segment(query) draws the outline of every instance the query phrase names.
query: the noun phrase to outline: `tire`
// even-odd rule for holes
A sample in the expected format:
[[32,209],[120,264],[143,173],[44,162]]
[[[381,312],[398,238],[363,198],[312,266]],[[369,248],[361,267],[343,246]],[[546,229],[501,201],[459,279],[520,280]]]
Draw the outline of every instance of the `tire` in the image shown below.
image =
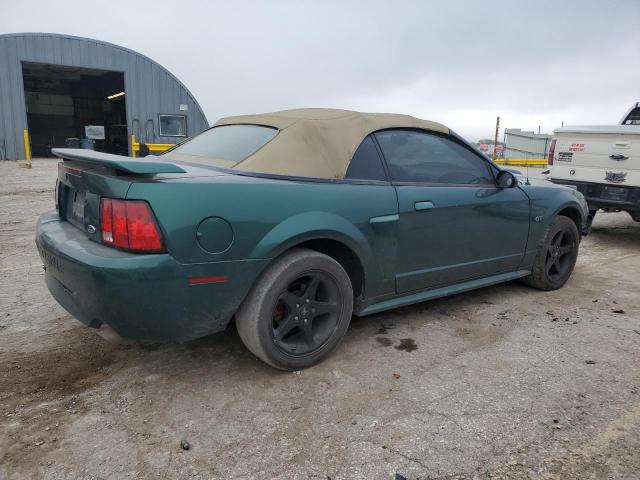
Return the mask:
[[538,246],[538,251],[534,261],[531,275],[523,279],[524,283],[534,288],[547,291],[559,289],[565,284],[571,275],[577,259],[581,237],[577,227],[570,218],[563,216],[557,216],[550,223]]
[[347,331],[353,311],[353,290],[349,276],[339,263],[330,257],[312,250],[297,248],[282,255],[261,275],[236,313],[236,326],[243,343],[256,356],[273,367],[284,370],[299,370],[315,364],[331,353],[341,341]]

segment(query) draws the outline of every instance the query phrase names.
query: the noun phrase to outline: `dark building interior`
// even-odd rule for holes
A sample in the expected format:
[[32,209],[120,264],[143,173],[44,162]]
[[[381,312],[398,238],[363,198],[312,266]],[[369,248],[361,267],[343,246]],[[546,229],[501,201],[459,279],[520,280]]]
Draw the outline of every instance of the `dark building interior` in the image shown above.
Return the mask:
[[82,140],[89,137],[88,143],[96,150],[110,153],[128,155],[128,143],[126,109],[126,99],[123,72],[100,70],[49,64],[31,63],[22,62],[22,69],[26,103],[28,127],[31,138],[32,156],[37,157],[50,157],[52,147],[77,147]]

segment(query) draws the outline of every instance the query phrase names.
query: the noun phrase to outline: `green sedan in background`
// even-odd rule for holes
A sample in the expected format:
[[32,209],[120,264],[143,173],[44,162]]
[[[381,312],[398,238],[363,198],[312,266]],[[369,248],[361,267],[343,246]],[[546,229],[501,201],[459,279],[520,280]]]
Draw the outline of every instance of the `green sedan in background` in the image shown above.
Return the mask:
[[124,337],[162,341],[184,341],[224,330],[234,318],[240,337],[251,352],[275,368],[294,370],[312,365],[332,352],[343,338],[353,314],[359,316],[516,279],[542,290],[558,289],[569,279],[577,258],[581,234],[587,231],[588,208],[578,191],[546,182],[525,182],[491,162],[444,125],[403,115],[361,113],[343,110],[305,109],[221,119],[210,129],[159,156],[135,159],[79,149],[55,149],[60,158],[55,210],[40,217],[35,240],[45,266],[45,281],[54,298],[77,319],[94,328],[106,323]]

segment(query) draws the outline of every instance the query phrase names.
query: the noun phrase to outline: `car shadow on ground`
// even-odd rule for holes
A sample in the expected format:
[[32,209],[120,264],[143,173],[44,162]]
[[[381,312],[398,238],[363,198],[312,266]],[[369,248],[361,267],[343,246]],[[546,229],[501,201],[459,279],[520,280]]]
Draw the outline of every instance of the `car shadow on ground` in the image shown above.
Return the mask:
[[[341,363],[348,360],[353,351],[391,347],[397,351],[410,353],[426,346],[418,344],[412,334],[429,323],[440,324],[445,328],[451,329],[452,334],[471,338],[478,329],[477,321],[473,319],[473,312],[480,308],[495,309],[498,316],[505,314],[500,302],[509,295],[526,293],[535,294],[531,289],[517,282],[494,286],[383,312],[365,317],[353,317],[344,339],[335,352],[322,362],[308,370],[340,367]],[[207,374],[212,376],[236,374],[240,378],[249,371],[255,374],[275,378],[288,372],[279,371],[265,364],[246,349],[236,330],[232,321],[225,331],[180,344],[144,344],[133,342],[121,346],[131,357],[129,366],[151,371],[158,368],[158,362],[170,364],[180,362],[185,369],[201,369],[203,365],[207,366]]]
[[603,225],[594,226],[591,231],[589,237],[607,245],[612,242],[620,246],[631,247],[640,247],[640,223],[632,221],[630,223],[611,226]]

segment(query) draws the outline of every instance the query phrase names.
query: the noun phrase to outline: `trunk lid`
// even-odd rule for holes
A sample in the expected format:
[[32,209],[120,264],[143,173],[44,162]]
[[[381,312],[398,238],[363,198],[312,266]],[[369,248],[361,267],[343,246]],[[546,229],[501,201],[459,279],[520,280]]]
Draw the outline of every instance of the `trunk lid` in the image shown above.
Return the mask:
[[58,164],[58,177],[56,187],[56,204],[60,217],[82,230],[92,239],[100,241],[99,227],[100,223],[100,197],[124,199],[132,181],[125,177],[120,176],[116,170],[77,161],[63,161]]
[[58,165],[58,177],[56,185],[56,206],[60,216],[76,227],[84,231],[87,236],[100,243],[100,199],[104,197],[116,199],[125,199],[130,186],[135,182],[162,182],[177,178],[205,176],[216,176],[224,174],[210,169],[185,165],[179,165],[153,156],[137,159],[88,150],[78,149],[52,149],[53,154],[63,159]]

